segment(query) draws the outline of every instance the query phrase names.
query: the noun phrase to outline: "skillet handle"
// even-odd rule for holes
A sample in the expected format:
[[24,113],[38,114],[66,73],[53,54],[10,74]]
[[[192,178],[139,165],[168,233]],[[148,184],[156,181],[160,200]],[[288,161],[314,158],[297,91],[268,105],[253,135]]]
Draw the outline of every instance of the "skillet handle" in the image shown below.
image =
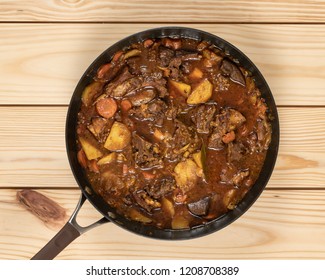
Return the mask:
[[64,226],[45,246],[36,254],[30,260],[50,260],[54,258],[73,241],[82,234],[95,227],[110,221],[104,217],[96,222],[86,227],[82,227],[77,223],[76,218],[78,213],[86,199],[86,198],[82,193],[77,205],[69,220]]

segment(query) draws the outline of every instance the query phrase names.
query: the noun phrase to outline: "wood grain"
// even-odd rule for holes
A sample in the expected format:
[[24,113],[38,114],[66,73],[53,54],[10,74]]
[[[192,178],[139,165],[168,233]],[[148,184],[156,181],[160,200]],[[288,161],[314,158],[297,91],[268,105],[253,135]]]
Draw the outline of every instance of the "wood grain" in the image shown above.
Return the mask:
[[256,1],[242,1],[238,0],[226,1],[189,0],[167,1],[145,0],[135,2],[131,0],[125,1],[111,0],[107,1],[103,0],[96,1],[76,0],[65,0],[39,1],[35,0],[25,1],[6,0],[1,2],[0,21],[25,21],[36,22],[40,21],[101,22],[210,22],[325,22],[325,18],[324,1],[313,1],[309,0],[297,1],[292,0],[278,1],[270,1],[266,0]]
[[[201,29],[223,38],[242,50],[260,69],[267,81],[279,106],[281,133],[279,156],[269,184],[252,208],[234,223],[220,231],[198,239],[174,242],[155,240],[133,234],[112,223],[105,224],[84,234],[67,247],[57,258],[63,260],[77,259],[120,260],[197,259],[325,259],[325,47],[325,0],[253,0],[188,0],[166,1],[144,0],[140,1],[122,0],[71,0],[27,1],[3,0],[0,4],[0,230],[0,260],[28,260],[51,239],[59,230],[30,212],[17,201],[16,193],[31,187],[59,204],[67,214],[66,218],[71,215],[81,195],[69,166],[65,148],[65,120],[69,101],[79,79],[91,62],[107,48],[119,40],[136,32],[161,26],[176,25]],[[87,200],[76,221],[83,226],[91,224],[102,216]],[[55,221],[61,226],[65,220]]]
[[[78,188],[70,170],[65,148],[65,127],[66,107],[29,107],[0,107],[0,187],[53,187],[64,188],[69,187]],[[325,131],[324,127],[325,117],[325,108],[279,108],[281,131],[280,149],[277,164],[268,187],[273,188],[325,188]]]
[[[323,214],[325,210],[325,196],[323,191],[297,190],[293,191],[266,190],[252,207],[238,220],[229,226],[215,233],[192,240],[172,242],[151,239],[133,234],[113,224],[106,224],[96,228],[84,234],[67,247],[56,259],[179,259],[321,259],[325,258],[325,218]],[[16,190],[4,189],[0,193],[0,237],[0,259],[29,259],[53,237],[57,231],[50,229],[40,220],[24,209],[15,199]],[[59,189],[57,190],[40,190],[41,193],[56,201],[70,214],[77,203],[80,191]],[[87,201],[78,217],[78,222],[84,226],[93,222],[101,216]]]
[[[158,24],[46,24],[6,24],[2,23],[0,31],[0,59],[2,66],[0,70],[0,104],[16,104],[31,105],[35,104],[56,105],[67,105],[80,77],[93,60],[108,47],[117,41],[136,32],[159,26]],[[269,25],[257,24],[248,25],[218,24],[185,24],[185,26],[201,29],[222,37],[238,47],[254,62],[264,75],[269,84],[278,105],[325,105],[325,48],[325,25],[283,25],[273,24]],[[41,6],[48,2],[43,1]],[[98,3],[96,0],[90,3]]]

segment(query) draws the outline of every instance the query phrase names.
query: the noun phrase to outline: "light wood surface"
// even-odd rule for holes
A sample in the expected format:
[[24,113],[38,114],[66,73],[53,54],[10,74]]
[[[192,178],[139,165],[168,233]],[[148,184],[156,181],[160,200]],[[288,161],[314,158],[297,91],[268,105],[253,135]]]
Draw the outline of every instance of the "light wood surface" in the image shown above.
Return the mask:
[[[224,38],[242,50],[259,68],[268,82],[278,106],[281,128],[281,137],[279,154],[275,169],[265,191],[249,211],[234,223],[218,232],[192,240],[172,242],[151,239],[133,234],[114,224],[105,224],[84,234],[66,248],[56,259],[325,259],[325,38],[325,1],[296,0],[276,1],[193,1],[189,0],[167,1],[85,1],[81,0],[43,1],[20,1],[9,0],[0,2],[0,211],[0,259],[29,259],[55,235],[76,206],[80,193],[69,166],[65,148],[65,121],[68,105],[73,91],[79,79],[89,65],[98,55],[115,42],[136,32],[155,27],[177,25],[201,29]],[[66,210],[66,219],[58,222],[58,227],[50,227],[24,208],[16,199],[17,191],[28,188],[34,189],[54,200]],[[89,224],[102,216],[87,201],[77,220],[83,225]]]
[[[0,115],[0,130],[2,134],[0,141],[0,151],[1,155],[0,168],[0,187],[17,187],[21,188],[28,187],[35,187],[78,188],[71,174],[65,148],[65,119],[67,110],[67,106],[51,107],[26,106],[26,107],[11,106],[1,108]],[[270,188],[325,188],[325,131],[324,127],[325,113],[325,108],[279,108],[279,115],[281,126],[281,144],[279,154],[274,173],[268,186]],[[303,134],[304,128],[309,128]]]
[[31,22],[44,21],[65,21],[73,22],[77,21],[108,22],[219,22],[304,22],[324,22],[325,18],[324,6],[324,2],[319,0],[315,1],[307,0],[300,1],[290,0],[278,0],[274,1],[262,0],[258,1],[224,0],[218,1],[208,0],[191,0],[163,1],[151,0],[133,1],[107,0],[85,1],[81,0],[41,1],[34,0],[28,1],[22,1],[9,0],[1,2],[0,21],[27,21]]
[[[114,224],[105,224],[86,233],[74,241],[56,259],[289,259],[323,259],[325,255],[325,218],[323,214],[325,210],[325,199],[323,191],[294,190],[267,190],[261,196],[257,202],[239,219],[223,230],[197,239],[184,241],[162,241],[136,235]],[[1,254],[4,259],[29,259],[55,235],[58,230],[49,228],[19,205],[16,200],[16,190],[2,190],[0,197],[0,210],[2,214],[0,218],[0,224],[3,225],[0,242]],[[44,190],[40,189],[41,193],[56,201],[67,210],[68,214],[72,213],[80,195],[80,190]],[[78,217],[78,222],[82,225],[88,225],[102,216],[87,202]]]
[[[0,104],[38,104],[67,105],[78,81],[86,69],[95,58],[111,45],[121,39],[136,32],[166,25],[162,24],[51,24],[1,24],[0,35],[0,49],[2,66],[0,70]],[[185,26],[205,30],[223,38],[241,49],[257,66],[265,77],[273,93],[278,105],[325,105],[325,42],[325,25],[272,25],[254,24],[250,25],[212,24],[181,24]]]

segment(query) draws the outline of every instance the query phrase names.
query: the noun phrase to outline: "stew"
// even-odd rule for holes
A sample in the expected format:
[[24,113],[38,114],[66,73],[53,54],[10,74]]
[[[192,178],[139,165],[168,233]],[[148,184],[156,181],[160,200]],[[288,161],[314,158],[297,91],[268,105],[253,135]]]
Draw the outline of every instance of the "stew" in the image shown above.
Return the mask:
[[161,39],[149,39],[132,45],[115,53],[107,63],[100,66],[91,83],[83,90],[81,107],[78,116],[77,134],[78,138],[78,159],[94,190],[110,205],[127,218],[165,229],[182,229],[197,226],[219,217],[235,208],[257,179],[263,164],[271,139],[271,128],[268,108],[249,72],[241,67],[217,47],[205,41],[181,38],[163,38]]

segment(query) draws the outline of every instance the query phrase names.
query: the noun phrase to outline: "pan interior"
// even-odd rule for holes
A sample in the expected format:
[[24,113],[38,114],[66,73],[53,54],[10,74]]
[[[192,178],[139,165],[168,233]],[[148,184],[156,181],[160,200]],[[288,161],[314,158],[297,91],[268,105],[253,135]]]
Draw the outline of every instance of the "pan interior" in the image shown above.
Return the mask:
[[[273,171],[278,152],[279,140],[279,126],[277,110],[271,91],[261,73],[249,58],[234,46],[221,38],[203,31],[195,29],[180,27],[162,27],[143,31],[123,39],[110,47],[106,50],[89,66],[76,87],[71,99],[67,115],[66,124],[66,147],[70,165],[75,178],[82,192],[97,210],[105,217],[119,226],[134,233],[153,238],[170,240],[187,239],[203,236],[219,230],[223,228],[236,220],[250,208],[264,189]],[[117,51],[126,47],[133,43],[139,42],[149,38],[165,38],[163,37],[186,38],[199,40],[203,40],[215,45],[232,58],[237,60],[239,64],[251,73],[254,78],[255,82],[268,106],[272,116],[271,124],[272,128],[272,139],[259,177],[251,189],[235,209],[222,216],[203,225],[189,229],[179,230],[170,230],[160,229],[152,226],[129,220],[118,214],[115,209],[109,206],[93,189],[88,180],[86,175],[80,166],[77,157],[76,131],[77,119],[81,104],[81,95],[85,87],[91,82],[93,77],[101,65],[107,63],[109,58]]]

